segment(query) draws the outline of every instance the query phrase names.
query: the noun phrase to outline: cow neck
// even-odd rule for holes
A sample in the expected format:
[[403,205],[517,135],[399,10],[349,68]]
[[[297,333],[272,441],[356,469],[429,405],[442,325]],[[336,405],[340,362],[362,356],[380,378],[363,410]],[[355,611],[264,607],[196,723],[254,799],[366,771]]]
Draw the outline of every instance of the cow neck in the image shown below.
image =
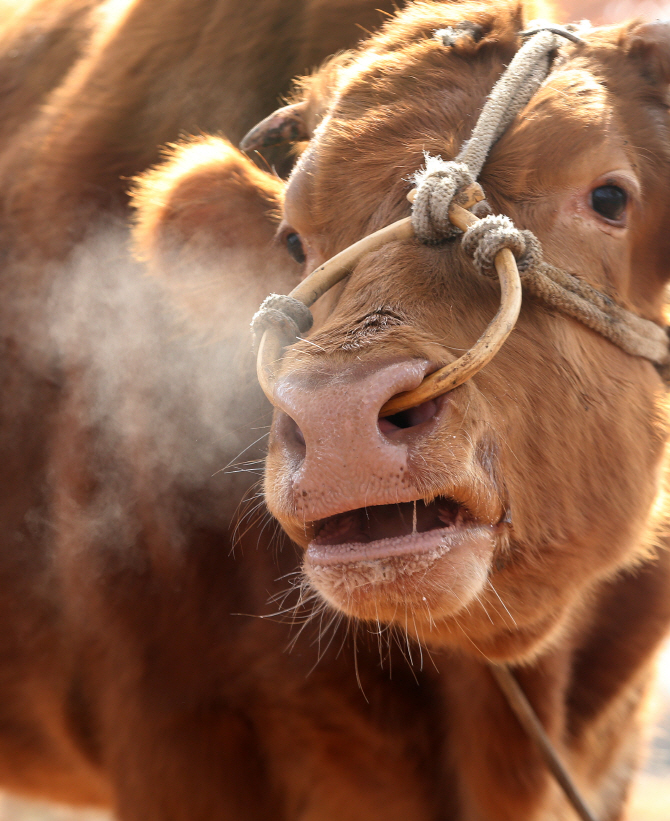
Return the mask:
[[499,687],[520,724],[537,746],[546,765],[575,811],[581,821],[598,821],[586,803],[524,692],[510,668],[503,664],[495,664],[491,662],[488,666]]

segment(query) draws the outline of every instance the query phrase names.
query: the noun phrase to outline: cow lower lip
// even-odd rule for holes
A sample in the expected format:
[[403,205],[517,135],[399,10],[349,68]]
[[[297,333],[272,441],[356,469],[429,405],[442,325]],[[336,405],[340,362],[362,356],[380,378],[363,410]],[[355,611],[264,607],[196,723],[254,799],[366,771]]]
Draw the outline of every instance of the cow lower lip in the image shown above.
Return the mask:
[[323,545],[311,541],[306,552],[313,563],[323,565],[343,564],[364,561],[372,561],[399,555],[428,553],[436,551],[448,552],[451,548],[451,543],[459,531],[470,530],[470,527],[448,527],[421,533],[414,533],[404,536],[388,538],[366,543],[345,543],[334,545]]
[[426,504],[423,500],[401,504],[375,506],[346,512],[315,523],[312,527],[315,536],[308,545],[307,552],[310,560],[322,565],[374,560],[395,555],[424,553],[442,549],[448,552],[450,543],[457,532],[479,525],[464,507],[452,499],[441,498]]

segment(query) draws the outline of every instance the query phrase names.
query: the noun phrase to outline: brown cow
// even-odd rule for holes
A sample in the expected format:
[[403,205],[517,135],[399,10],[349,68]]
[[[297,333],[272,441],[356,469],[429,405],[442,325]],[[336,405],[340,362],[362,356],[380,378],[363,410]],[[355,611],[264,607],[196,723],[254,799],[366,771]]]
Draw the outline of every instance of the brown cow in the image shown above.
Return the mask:
[[[248,430],[264,423],[265,408],[246,371],[251,368],[242,336],[252,307],[265,289],[288,290],[301,274],[280,243],[269,244],[283,188],[224,144],[209,139],[177,152],[167,169],[150,174],[141,188],[142,249],[178,294],[178,304],[196,312],[197,338],[162,305],[159,287],[128,261],[123,212],[129,177],[157,158],[157,142],[175,140],[181,132],[221,128],[234,137],[266,113],[292,73],[353,39],[362,16],[345,6],[346,32],[327,19],[328,3],[304,6],[305,19],[321,20],[312,52],[308,33],[268,5],[193,2],[110,3],[96,22],[81,3],[80,39],[67,40],[62,65],[74,64],[55,91],[27,106],[2,163],[3,300],[2,523],[0,674],[0,777],[6,786],[46,797],[112,806],[121,819],[401,819],[506,819],[568,814],[551,790],[546,773],[479,659],[465,652],[431,651],[434,664],[412,672],[380,634],[359,630],[356,656],[344,645],[346,624],[332,634],[329,614],[299,636],[290,655],[286,625],[241,615],[266,612],[266,598],[285,589],[297,561],[291,550],[268,551],[262,523],[244,521],[234,557],[229,522],[248,481],[219,470],[255,438]],[[567,639],[519,674],[556,738],[568,724],[571,751],[591,737],[621,765],[614,777],[608,759],[589,768],[603,802],[616,806],[635,752],[633,738],[626,749],[619,727],[646,681],[645,662],[667,621],[661,560],[598,586]],[[242,91],[234,84],[260,46],[285,35],[290,65],[283,76],[266,48],[262,70]],[[249,61],[225,62],[242,40]],[[250,18],[254,38],[243,39],[238,14]],[[254,271],[247,288],[239,285],[239,271]],[[76,5],[44,3],[43,9],[72,10]],[[35,79],[40,57],[23,67]],[[414,660],[421,650],[409,644],[402,649]],[[574,658],[574,678],[568,678],[566,657]]]
[[[210,309],[194,334],[162,300],[162,286],[129,257],[125,206],[132,177],[160,157],[159,145],[201,129],[222,130],[235,138],[276,105],[291,76],[359,38],[359,27],[378,23],[377,2],[250,3],[138,0],[104,5],[45,1],[30,8],[3,39],[2,80],[17,90],[2,99],[14,133],[0,154],[1,318],[2,335],[0,624],[0,782],[5,788],[60,801],[108,806],[124,821],[289,820],[437,819],[455,802],[444,774],[440,679],[433,670],[412,672],[395,649],[380,670],[376,637],[360,636],[355,657],[343,625],[335,642],[318,644],[324,623],[309,623],[299,636],[284,622],[257,617],[290,607],[280,603],[298,566],[295,554],[262,517],[244,516],[234,537],[235,510],[257,476],[239,472],[262,451],[253,444],[266,433],[270,410],[254,382],[247,325],[265,290],[290,290],[301,269],[272,240],[282,187],[227,147],[205,140],[186,155],[178,152],[171,179],[152,177],[153,195],[161,197],[171,238],[163,243],[148,226],[145,245],[156,258],[193,277],[192,287],[178,287],[184,306]],[[203,212],[213,221],[217,243],[193,230]],[[218,176],[208,191],[206,170],[215,160]],[[243,464],[234,475],[224,469],[237,460]]]
[[[477,376],[448,394],[384,419],[381,406],[472,346],[496,308],[499,289],[476,273],[457,241],[429,245],[413,240],[391,243],[363,258],[318,313],[315,333],[287,350],[273,395],[277,407],[264,482],[268,505],[292,539],[304,548],[304,572],[309,585],[333,610],[369,623],[378,633],[395,630],[450,653],[442,681],[454,805],[440,817],[464,819],[571,818],[564,800],[550,788],[533,746],[514,725],[484,663],[488,659],[519,664],[519,678],[600,819],[620,819],[639,749],[640,719],[656,650],[670,620],[670,555],[660,548],[665,509],[663,452],[666,436],[665,390],[656,368],[577,322],[526,297],[518,324],[500,353]],[[491,206],[540,237],[547,261],[572,272],[639,316],[662,325],[670,211],[670,125],[666,108],[670,73],[670,30],[667,25],[632,23],[585,32],[585,43],[563,47],[546,82],[495,145],[480,177]],[[378,35],[307,83],[306,114],[315,98],[324,116],[288,184],[278,239],[309,271],[361,237],[408,214],[409,177],[422,166],[424,152],[451,158],[467,138],[490,88],[518,49],[525,20],[517,3],[415,4],[389,22]],[[434,33],[466,21],[472,25],[451,45]]]

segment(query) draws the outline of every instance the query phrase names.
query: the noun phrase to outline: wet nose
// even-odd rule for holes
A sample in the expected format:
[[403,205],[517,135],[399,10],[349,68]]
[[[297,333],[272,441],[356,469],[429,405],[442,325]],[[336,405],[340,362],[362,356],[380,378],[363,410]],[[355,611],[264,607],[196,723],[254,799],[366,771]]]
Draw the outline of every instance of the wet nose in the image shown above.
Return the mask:
[[379,418],[382,407],[393,395],[416,388],[429,370],[429,363],[423,360],[407,360],[374,367],[362,365],[346,372],[324,371],[287,375],[277,383],[275,391],[276,414],[270,452],[281,452],[290,483],[296,513],[311,521],[368,504],[380,504],[376,499],[389,498],[399,502],[409,501],[420,495],[413,483],[408,468],[408,449],[427,428],[438,412],[438,402],[433,400],[388,418]]

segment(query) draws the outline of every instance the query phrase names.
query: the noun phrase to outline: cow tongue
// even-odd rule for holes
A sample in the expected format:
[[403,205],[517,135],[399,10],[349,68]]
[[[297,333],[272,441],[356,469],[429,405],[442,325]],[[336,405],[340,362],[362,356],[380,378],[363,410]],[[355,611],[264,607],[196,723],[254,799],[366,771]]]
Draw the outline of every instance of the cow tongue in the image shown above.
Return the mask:
[[467,511],[452,499],[440,498],[429,503],[419,500],[415,502],[373,506],[345,512],[313,524],[315,536],[311,544],[321,546],[344,544],[365,544],[376,541],[406,536],[459,525],[467,519]]

